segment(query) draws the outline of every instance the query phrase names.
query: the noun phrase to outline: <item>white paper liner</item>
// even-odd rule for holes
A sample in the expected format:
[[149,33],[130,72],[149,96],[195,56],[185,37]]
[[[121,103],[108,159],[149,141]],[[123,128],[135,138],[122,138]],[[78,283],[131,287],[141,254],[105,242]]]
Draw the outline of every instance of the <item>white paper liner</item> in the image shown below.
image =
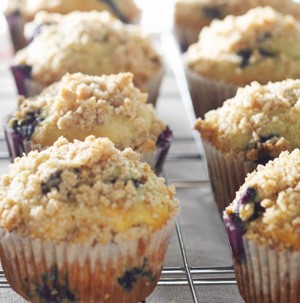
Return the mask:
[[292,303],[300,303],[300,252],[296,251],[283,250],[273,249],[260,244],[253,240],[248,240],[244,235],[243,240],[245,252],[245,259],[242,261],[234,260],[234,267],[239,290],[246,303],[281,303],[285,302]]
[[[47,292],[40,292],[46,287],[54,292],[64,287],[79,299],[75,302],[114,303],[118,302],[127,303],[138,302],[143,300],[152,292],[158,281],[167,249],[168,242],[174,228],[175,219],[172,219],[159,231],[145,237],[118,244],[110,243],[106,245],[97,244],[94,246],[63,243],[57,244],[53,242],[19,236],[14,232],[0,231],[0,255],[2,264],[7,280],[13,289],[30,302],[41,303],[50,298],[45,297]],[[127,272],[128,283],[123,284],[118,280],[125,277]],[[124,284],[130,288],[125,289]],[[38,291],[41,296],[36,296]],[[132,271],[133,276],[128,275]],[[57,270],[56,274],[53,269]]]
[[194,28],[196,29],[187,26],[185,27],[181,25],[176,25],[174,28],[175,34],[178,41],[180,45],[182,52],[186,51],[190,45],[197,42],[198,40],[199,34],[201,30],[202,29]]
[[236,193],[244,182],[245,178],[247,174],[255,170],[258,165],[251,161],[245,161],[237,157],[231,156],[225,156],[222,152],[217,150],[209,141],[201,139],[202,141],[205,152],[208,168],[209,175],[211,183],[213,194],[219,210],[221,212],[235,199]]
[[235,96],[238,88],[238,86],[224,83],[220,81],[215,80],[206,78],[192,71],[185,65],[185,70],[188,83],[189,89],[193,103],[194,111],[197,117],[203,118],[205,113],[216,108],[221,107],[226,100]]
[[164,69],[162,67],[161,70],[156,73],[152,78],[147,81],[145,85],[146,89],[145,90],[148,94],[148,103],[153,104],[154,107],[156,104],[157,99],[159,95],[160,87],[163,77],[164,73]]

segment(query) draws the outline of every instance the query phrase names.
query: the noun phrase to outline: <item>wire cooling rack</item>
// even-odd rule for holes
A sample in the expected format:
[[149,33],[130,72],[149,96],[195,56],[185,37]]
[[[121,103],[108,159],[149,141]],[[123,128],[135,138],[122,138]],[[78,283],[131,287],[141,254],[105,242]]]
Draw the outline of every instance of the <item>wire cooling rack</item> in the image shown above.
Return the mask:
[[[161,277],[158,283],[158,287],[168,287],[185,286],[189,287],[190,297],[187,302],[192,302],[197,303],[202,301],[196,291],[196,287],[200,285],[232,285],[236,283],[232,266],[208,266],[204,267],[198,266],[194,267],[190,265],[189,259],[181,226],[180,221],[176,221],[176,231],[179,249],[180,250],[182,265],[173,267],[164,267],[162,273]],[[160,43],[164,52],[168,54],[169,65],[175,79],[181,100],[191,127],[194,125],[195,117],[182,63],[181,62],[181,56],[175,40],[172,34],[166,33],[159,36]],[[205,158],[199,136],[174,137],[174,144],[189,142],[193,142],[196,144],[198,153],[189,153],[183,152],[169,155],[165,164],[175,165],[183,161],[201,162],[206,178],[202,180],[189,180],[185,179],[171,180],[177,189],[190,189],[208,187],[209,184],[205,162]],[[4,146],[4,137],[0,137],[0,160],[8,160],[8,154]],[[10,287],[6,280],[4,273],[0,270],[0,293],[1,289]],[[168,169],[164,168],[163,175],[167,182],[169,182]]]

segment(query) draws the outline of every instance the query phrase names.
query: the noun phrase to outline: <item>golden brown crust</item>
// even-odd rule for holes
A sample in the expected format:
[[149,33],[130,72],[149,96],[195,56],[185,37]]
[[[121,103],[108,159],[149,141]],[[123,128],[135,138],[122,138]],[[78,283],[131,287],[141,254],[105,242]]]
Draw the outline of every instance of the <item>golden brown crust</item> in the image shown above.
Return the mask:
[[198,119],[196,123],[195,127],[200,133],[202,138],[209,141],[215,148],[221,151],[225,154],[238,156],[246,160],[256,161],[272,159],[276,157],[284,150],[292,150],[300,146],[300,117],[299,98],[300,80],[286,80],[286,81],[271,83],[264,85],[254,82],[244,88],[240,88],[235,97],[224,102],[223,107],[211,111],[206,114],[204,119]]
[[130,149],[121,152],[114,148],[112,143],[106,138],[101,139],[90,136],[83,142],[75,140],[72,144],[62,137],[51,147],[41,152],[34,151],[21,158],[17,158],[14,163],[10,166],[9,173],[1,176],[0,181],[0,218],[2,227],[10,231],[14,230],[21,235],[48,240],[90,244],[135,239],[158,230],[178,213],[178,203],[174,198],[174,188],[165,186],[163,179],[157,177],[147,164],[139,162],[139,156]]
[[155,117],[155,113],[152,105],[146,103],[147,95],[143,93],[133,85],[133,75],[129,73],[123,73],[107,76],[91,76],[78,73],[65,75],[60,82],[55,83],[43,91],[40,95],[26,99],[20,97],[18,110],[14,112],[9,124],[15,128],[23,123],[32,113],[36,114],[39,121],[31,136],[32,144],[38,144],[42,147],[51,146],[61,135],[71,141],[75,139],[84,140],[86,136],[93,135],[100,137],[107,137],[114,142],[117,148],[122,149],[129,147],[141,153],[155,151],[158,137],[166,127],[163,121]]
[[55,16],[57,23],[48,26],[27,47],[17,53],[13,63],[18,64],[25,64],[33,67],[31,75],[34,80],[44,85],[48,85],[52,83],[60,80],[62,76],[68,72],[72,73],[79,72],[91,75],[96,75],[109,74],[121,72],[133,72],[135,84],[140,88],[144,90],[149,80],[161,73],[162,69],[162,60],[153,47],[149,36],[141,32],[140,27],[133,25],[125,25],[107,12],[100,12],[93,11],[89,12],[74,12],[64,16]]
[[257,81],[264,84],[270,81],[278,81],[290,78],[298,78],[300,75],[300,57],[299,55],[300,27],[299,23],[291,15],[283,15],[274,11],[272,8],[268,7],[263,8],[259,7],[251,10],[242,16],[228,16],[223,21],[216,20],[203,29],[196,44],[191,45],[185,56],[186,63],[189,69],[205,77],[240,86],[246,85],[252,81]]
[[272,247],[283,248],[298,250],[300,249],[300,155],[300,149],[295,149],[292,153],[284,152],[276,159],[270,162],[265,166],[259,166],[257,171],[252,173],[246,178],[245,182],[240,189],[231,205],[227,207],[225,212],[228,217],[234,213],[240,218],[243,223],[246,237],[267,245]]

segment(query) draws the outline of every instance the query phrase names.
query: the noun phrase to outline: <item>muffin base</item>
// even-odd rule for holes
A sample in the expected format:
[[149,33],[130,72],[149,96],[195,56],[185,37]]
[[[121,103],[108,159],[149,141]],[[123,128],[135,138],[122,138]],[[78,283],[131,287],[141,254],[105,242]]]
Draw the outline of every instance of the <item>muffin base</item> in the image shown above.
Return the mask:
[[243,184],[247,174],[255,170],[258,165],[250,161],[245,161],[237,157],[224,155],[222,152],[217,150],[209,141],[202,139],[202,141],[205,152],[212,189],[215,201],[217,204],[219,211],[221,212],[232,202],[235,197],[236,193],[239,189],[239,187]]
[[216,108],[221,107],[226,100],[235,96],[238,88],[236,85],[228,84],[218,81],[211,79],[206,78],[192,71],[185,65],[185,70],[189,88],[193,104],[194,110],[196,117],[200,117],[203,118],[205,113]]
[[266,246],[247,239],[243,235],[243,242],[245,253],[244,259],[242,260],[234,258],[233,263],[239,290],[241,295],[246,303],[279,303],[286,302],[293,303],[300,302],[300,279],[299,275],[300,269],[300,252],[296,252],[285,250],[272,249]]
[[0,258],[7,279],[12,288],[23,297],[33,303],[40,303],[57,299],[65,302],[100,303],[114,303],[118,302],[129,303],[142,301],[153,291],[159,279],[167,249],[168,241],[173,231],[175,220],[170,220],[162,229],[148,236],[122,243],[111,243],[104,245],[99,244],[93,245],[82,245],[63,243],[57,244],[53,242],[19,236],[14,232],[0,231]]
[[179,42],[180,48],[182,52],[185,52],[191,44],[196,43],[198,40],[199,34],[201,30],[202,29],[197,29],[190,27],[186,26],[185,28],[183,25],[176,25],[174,28],[174,32],[178,42]]

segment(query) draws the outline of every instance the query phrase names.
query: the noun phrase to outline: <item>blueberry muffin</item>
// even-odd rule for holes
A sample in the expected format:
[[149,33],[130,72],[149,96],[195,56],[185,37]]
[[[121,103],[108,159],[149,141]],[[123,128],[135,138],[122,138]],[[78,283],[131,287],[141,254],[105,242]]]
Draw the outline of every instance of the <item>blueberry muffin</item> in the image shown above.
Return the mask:
[[107,137],[121,150],[130,147],[142,155],[142,159],[148,162],[155,170],[160,170],[169,147],[172,134],[163,121],[157,118],[152,105],[147,103],[147,94],[143,93],[133,85],[133,75],[129,73],[123,73],[106,76],[91,76],[78,73],[65,75],[61,80],[49,86],[39,95],[28,98],[20,97],[17,110],[9,116],[5,131],[9,150],[12,159],[28,152],[33,149],[42,149],[51,145],[62,135],[70,141],[75,139],[83,140],[90,135],[98,137]]
[[279,157],[265,166],[259,166],[257,170],[248,176],[238,192],[235,199],[226,209],[224,216],[228,237],[232,250],[235,271],[239,290],[246,303],[275,302],[273,303],[286,302],[296,303],[300,301],[299,289],[300,285],[299,273],[300,257],[300,149],[295,149],[292,153],[282,152]]
[[253,80],[265,85],[269,81],[280,81],[290,78],[295,79],[300,77],[300,59],[299,55],[300,47],[300,23],[291,16],[281,14],[268,7],[260,7],[251,10],[242,16],[228,16],[223,21],[217,20],[212,22],[209,27],[204,28],[200,35],[197,43],[190,46],[184,57],[189,85],[196,115],[202,117],[206,111],[219,107],[227,99],[234,96],[237,88],[248,84]]
[[13,289],[27,300],[34,303],[53,302],[91,302],[124,303],[139,302],[145,299],[155,287],[160,275],[168,243],[179,209],[178,202],[174,197],[174,187],[164,185],[164,180],[156,176],[147,164],[139,162],[139,155],[128,148],[123,151],[117,150],[109,139],[90,136],[83,141],[76,140],[72,143],[61,137],[53,146],[41,152],[33,151],[26,156],[17,159],[9,168],[9,172],[0,177],[0,257],[8,281]]
[[174,20],[176,33],[182,48],[185,51],[190,44],[197,42],[199,34],[203,27],[207,26],[215,19],[223,19],[229,15],[233,15],[237,16],[245,14],[250,9],[261,6],[269,6],[281,13],[293,15],[297,20],[300,16],[300,6],[291,0],[246,0],[242,1],[236,0],[177,0],[175,6],[175,11]]
[[24,37],[24,27],[26,23],[33,20],[37,13],[43,11],[51,13],[67,14],[74,11],[89,11],[93,10],[100,11],[108,10],[123,22],[128,23],[137,22],[140,17],[140,11],[133,0],[84,0],[86,1],[78,0],[58,0],[54,1],[32,0],[8,0],[5,13],[11,33],[12,40],[16,51],[24,47],[28,43]]
[[247,173],[255,169],[258,164],[264,164],[277,157],[281,152],[286,150],[291,151],[296,148],[300,148],[300,109],[299,105],[300,99],[300,80],[290,80],[271,83],[264,85],[254,82],[244,88],[240,88],[235,97],[224,102],[222,107],[207,113],[204,119],[198,119],[195,126],[200,133],[205,150],[215,199],[221,211],[234,199],[235,193],[243,183]]
[[149,93],[149,99],[151,103],[155,103],[158,92],[163,71],[162,59],[154,48],[149,36],[143,33],[137,25],[125,25],[107,12],[93,12],[74,12],[64,16],[56,14],[56,23],[48,26],[25,48],[17,53],[13,62],[13,72],[15,76],[19,93],[28,96],[39,92],[41,88],[60,80],[65,73],[81,72],[86,74],[97,75],[125,72],[132,72],[134,76],[134,82],[141,89]]

